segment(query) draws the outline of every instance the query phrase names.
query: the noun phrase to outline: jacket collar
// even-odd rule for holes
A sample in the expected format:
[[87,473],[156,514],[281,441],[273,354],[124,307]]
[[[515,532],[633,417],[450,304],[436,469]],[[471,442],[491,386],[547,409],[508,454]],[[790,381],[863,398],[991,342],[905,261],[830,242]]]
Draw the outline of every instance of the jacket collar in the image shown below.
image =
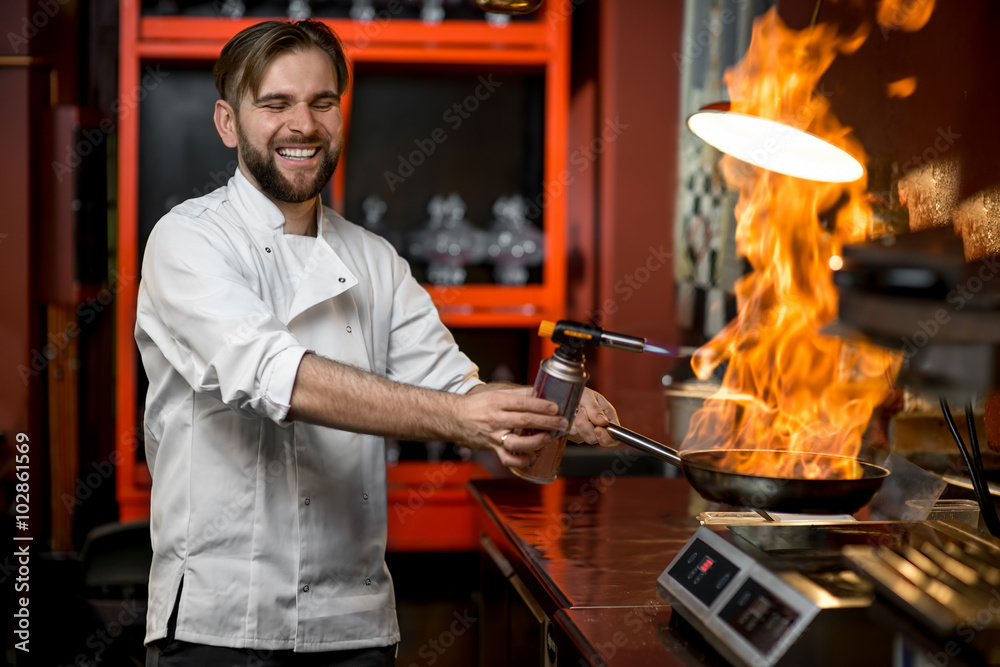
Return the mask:
[[[346,292],[358,284],[358,280],[329,243],[335,236],[333,223],[324,213],[324,207],[317,201],[317,235],[299,283],[295,286],[288,312],[281,319],[286,325],[299,315],[317,304]],[[279,238],[284,236],[282,230],[285,220],[279,208],[259,190],[238,169],[229,184],[231,198],[247,224],[266,227]],[[287,245],[281,240],[275,239],[279,247],[287,249]]]
[[[275,203],[249,181],[238,167],[233,177],[230,181],[230,195],[245,211],[247,220],[251,222],[259,222],[271,229],[281,230],[285,222],[284,215]],[[322,236],[323,216],[321,202],[317,202],[317,224],[320,236]]]

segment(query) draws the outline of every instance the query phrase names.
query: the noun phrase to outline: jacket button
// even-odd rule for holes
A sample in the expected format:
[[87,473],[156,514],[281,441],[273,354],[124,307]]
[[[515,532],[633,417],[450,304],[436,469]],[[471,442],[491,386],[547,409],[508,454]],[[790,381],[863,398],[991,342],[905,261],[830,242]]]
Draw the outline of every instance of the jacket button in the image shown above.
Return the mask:
[[351,326],[347,326],[346,329],[347,332],[350,333],[352,332],[352,328]]
[[309,505],[311,502],[310,498],[305,498],[304,500],[304,504],[307,505]]
[[370,496],[366,493],[363,494],[363,499],[367,501],[369,497]]
[[265,251],[268,253],[271,253],[272,251],[270,247],[265,247]]
[[345,277],[341,277],[338,279],[340,283],[344,283],[346,282],[346,278]]
[[371,584],[371,579],[369,578],[368,577],[365,581],[366,586],[370,586]]
[[304,591],[302,592],[309,592],[310,587],[308,586],[310,585],[304,585],[302,590]]

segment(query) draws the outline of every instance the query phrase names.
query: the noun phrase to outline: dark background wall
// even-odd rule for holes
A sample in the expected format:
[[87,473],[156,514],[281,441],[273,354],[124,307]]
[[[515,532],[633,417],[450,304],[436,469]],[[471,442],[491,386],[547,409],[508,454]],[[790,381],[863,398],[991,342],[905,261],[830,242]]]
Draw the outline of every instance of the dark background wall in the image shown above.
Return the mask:
[[[869,37],[855,53],[838,55],[823,80],[836,115],[855,132],[870,157],[886,162],[895,162],[903,173],[934,160],[955,157],[962,163],[960,198],[1000,182],[1000,136],[995,119],[1000,96],[997,80],[1000,69],[1000,4],[989,0],[938,1],[927,24],[913,33],[900,28],[909,18],[906,7],[885,26],[876,24],[878,2],[871,0],[860,2],[823,2],[818,21],[839,23],[842,33],[849,34],[864,23],[870,25]],[[815,3],[801,0],[779,2],[779,14],[791,27],[806,28]],[[887,84],[908,77],[916,77],[918,87],[909,98],[889,97]],[[942,134],[950,138],[942,143]]]

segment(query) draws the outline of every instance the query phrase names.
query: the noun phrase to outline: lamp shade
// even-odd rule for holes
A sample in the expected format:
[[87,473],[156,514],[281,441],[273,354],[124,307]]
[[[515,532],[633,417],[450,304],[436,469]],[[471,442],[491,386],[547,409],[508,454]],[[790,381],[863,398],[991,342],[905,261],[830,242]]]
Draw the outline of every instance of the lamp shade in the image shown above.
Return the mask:
[[843,183],[852,182],[862,177],[864,170],[860,162],[845,151],[812,134],[779,122],[730,111],[728,103],[719,103],[704,107],[688,118],[688,125],[692,132],[706,142],[726,154],[764,169],[808,180]]

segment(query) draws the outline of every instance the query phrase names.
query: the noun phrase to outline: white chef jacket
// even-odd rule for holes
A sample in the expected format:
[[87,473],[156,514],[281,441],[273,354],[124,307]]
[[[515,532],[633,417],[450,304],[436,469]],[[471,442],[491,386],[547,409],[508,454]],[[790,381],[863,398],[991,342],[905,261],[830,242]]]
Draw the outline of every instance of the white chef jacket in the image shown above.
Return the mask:
[[325,651],[390,645],[399,641],[392,584],[385,562],[387,507],[383,439],[286,420],[297,366],[306,350],[405,383],[463,394],[478,382],[476,366],[458,349],[427,294],[412,277],[408,266],[383,239],[347,221],[328,208],[319,207],[317,238],[285,236],[281,211],[238,171],[225,187],[179,205],[161,219],[150,234],[143,262],[135,335],[149,381],[144,421],[147,459],[152,476],[151,523],[154,556],[150,576],[146,642],[166,637],[168,620],[180,590],[175,637],[180,640],[213,645],[274,650]]

